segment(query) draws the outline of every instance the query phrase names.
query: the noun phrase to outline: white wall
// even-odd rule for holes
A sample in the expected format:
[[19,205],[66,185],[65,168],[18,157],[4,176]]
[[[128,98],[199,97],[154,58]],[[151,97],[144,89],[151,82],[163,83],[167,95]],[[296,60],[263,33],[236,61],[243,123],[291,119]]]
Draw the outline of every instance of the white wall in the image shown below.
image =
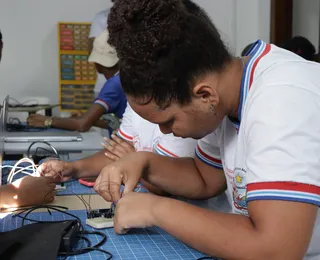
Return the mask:
[[199,5],[203,7],[205,11],[209,14],[217,28],[218,28],[225,42],[232,52],[235,52],[236,42],[236,26],[235,28],[236,20],[235,22],[236,14],[236,4],[235,4],[237,0],[195,0],[194,2],[198,3]]
[[[4,50],[2,62],[0,66],[0,101],[7,93],[18,99],[27,96],[48,96],[53,103],[58,101],[58,66],[57,21],[64,21],[91,21],[95,13],[109,6],[110,0],[0,0],[0,29],[3,33],[4,39]],[[207,11],[222,34],[224,39],[232,52],[238,55],[247,44],[258,39],[269,41],[270,27],[270,0],[194,0]]]
[[270,0],[235,0],[236,4],[236,54],[239,55],[246,46],[251,43],[259,39],[260,39],[266,42],[270,42],[270,30],[271,4]]
[[303,36],[310,40],[316,48],[317,51],[319,51],[319,40],[320,34],[319,36],[320,28],[319,24],[320,22],[320,0],[293,0],[293,25],[292,32],[293,36]]
[[232,52],[238,56],[248,44],[260,39],[267,42],[270,42],[270,27],[271,5],[271,0],[196,0],[196,2],[203,7],[207,11],[222,34],[224,39]]
[[48,96],[53,103],[58,102],[58,55],[57,24],[59,21],[90,22],[98,11],[105,9],[110,5],[110,0],[0,0],[0,29],[3,35],[4,41],[3,57],[0,66],[0,100],[7,94],[9,94],[18,99],[24,96]]

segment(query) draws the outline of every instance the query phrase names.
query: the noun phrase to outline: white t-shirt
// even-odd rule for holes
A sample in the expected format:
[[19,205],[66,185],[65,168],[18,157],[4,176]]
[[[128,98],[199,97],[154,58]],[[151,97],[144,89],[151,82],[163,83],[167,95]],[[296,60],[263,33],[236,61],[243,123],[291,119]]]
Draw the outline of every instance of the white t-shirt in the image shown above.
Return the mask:
[[125,112],[123,115],[122,122],[118,131],[118,135],[123,139],[133,143],[134,147],[136,151],[145,151],[154,152],[163,155],[173,157],[189,157],[193,158],[196,145],[197,145],[197,141],[190,138],[184,139],[176,137],[171,134],[164,134],[160,131],[159,126],[148,121],[139,116],[137,113],[136,114],[128,103]]
[[[93,19],[89,35],[89,38],[95,38],[98,36],[106,29],[107,25],[107,21],[110,10],[108,9],[106,9],[96,14],[95,18]],[[95,99],[104,85],[106,81],[106,79],[104,75],[97,73],[97,77],[96,84],[94,89],[95,95]]]
[[[133,111],[128,103],[122,119],[122,122],[118,131],[118,135],[123,139],[133,143],[136,151],[145,151],[154,152],[164,156],[177,157],[194,157],[197,140],[189,138],[185,139],[177,137],[171,134],[164,134],[160,131],[159,126],[148,121],[139,116],[138,114]],[[201,207],[227,212],[231,210],[225,194],[223,194],[217,197],[207,200],[198,201],[188,200],[184,200]]]
[[[281,200],[308,203],[320,206],[320,64],[309,62],[290,52],[258,40],[250,53],[251,58],[246,66],[242,81],[238,122],[225,118],[221,125],[215,132],[199,141],[196,151],[197,156],[204,162],[214,167],[223,168],[226,176],[228,188],[228,197],[235,213],[248,215],[247,202],[258,200]],[[312,240],[304,260],[320,260],[320,216],[319,211]]]

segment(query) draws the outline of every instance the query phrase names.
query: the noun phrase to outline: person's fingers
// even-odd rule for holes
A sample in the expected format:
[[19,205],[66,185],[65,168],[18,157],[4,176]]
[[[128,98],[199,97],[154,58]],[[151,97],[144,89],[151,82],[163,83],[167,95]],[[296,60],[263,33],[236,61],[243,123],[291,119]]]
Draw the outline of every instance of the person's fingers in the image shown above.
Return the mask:
[[47,165],[46,163],[42,164],[37,168],[37,174],[41,175],[39,176],[44,176],[47,171],[48,166]]
[[134,148],[131,144],[126,141],[125,141],[116,135],[111,135],[112,139],[118,143],[125,153],[126,153],[130,152],[134,150]]
[[134,179],[136,178],[130,177],[132,178],[128,178],[124,181],[124,185],[123,196],[124,196],[129,193],[134,191],[138,183],[138,181]]
[[100,195],[108,201],[110,201],[114,202],[119,200],[120,198],[120,189],[122,182],[122,178],[121,171],[116,164],[111,166],[107,167],[100,173],[99,177],[96,182],[98,190]]
[[108,151],[114,154],[120,158],[126,154],[127,154],[126,148],[115,142],[114,141],[107,138],[105,138],[106,143],[102,143],[102,146]]
[[109,188],[112,200],[114,202],[118,201],[121,197],[120,188],[121,190],[122,179],[122,175],[119,169],[118,170],[116,166],[113,166],[110,171],[109,178]]
[[53,192],[49,192],[45,197],[44,200],[46,203],[50,203],[53,202],[56,194],[56,191],[51,191]]
[[113,150],[114,150],[116,146],[114,144],[114,146],[109,143],[101,143],[101,144],[104,148],[105,149],[109,151],[113,152]]
[[106,151],[107,149],[107,151],[112,153],[117,156],[118,156],[118,158],[122,157],[122,156],[127,153],[126,152],[124,148],[117,144],[113,146],[105,144],[102,144]]
[[116,234],[126,234],[129,230],[129,229],[125,227],[124,220],[125,216],[122,215],[121,211],[122,207],[119,202],[116,208],[114,218],[114,230]]
[[50,171],[46,171],[42,176],[48,178],[56,179],[60,177],[59,176],[57,172],[56,171],[48,170]]
[[114,230],[116,234],[122,235],[128,233],[130,229],[127,229],[123,227],[119,224],[114,222]]
[[[101,173],[100,175],[95,182],[94,189],[97,193],[107,201],[109,201],[113,202],[114,200],[112,193],[111,195],[110,187],[110,183],[109,176],[106,174],[103,175],[103,177]],[[118,191],[119,195],[117,196],[116,194],[116,198],[120,197],[120,186]]]
[[52,171],[48,171],[46,172],[41,176],[45,177],[49,177],[56,178],[57,177],[57,173]]
[[112,153],[107,153],[106,151],[105,156],[111,160],[115,161],[119,160],[119,157],[115,155]]
[[51,176],[46,176],[41,178],[45,178],[46,183],[49,185],[55,185],[55,179]]
[[56,178],[57,172],[52,169],[52,165],[49,163],[44,163],[39,166],[37,170],[37,174],[41,176],[46,177]]
[[133,146],[129,144],[129,143],[125,141],[121,138],[114,134],[111,135],[112,139],[113,140],[120,145],[122,145],[120,146],[126,148],[130,148]]
[[117,143],[113,140],[106,137],[104,137],[104,142],[105,140],[106,144],[112,145],[110,146],[115,146]]
[[70,176],[66,176],[64,177],[59,181],[63,182],[66,182],[70,180],[72,178]]
[[113,140],[117,143],[122,145],[123,143],[127,143],[122,139],[117,136],[118,135],[113,134],[111,135],[112,139]]
[[105,148],[103,149],[109,150],[114,148],[108,144],[102,143],[100,144]]
[[52,182],[52,183],[47,184],[48,189],[51,190],[55,190],[56,186],[56,183]]
[[43,178],[46,182],[47,183],[53,183],[54,181],[54,177],[52,176],[43,176],[39,178]]

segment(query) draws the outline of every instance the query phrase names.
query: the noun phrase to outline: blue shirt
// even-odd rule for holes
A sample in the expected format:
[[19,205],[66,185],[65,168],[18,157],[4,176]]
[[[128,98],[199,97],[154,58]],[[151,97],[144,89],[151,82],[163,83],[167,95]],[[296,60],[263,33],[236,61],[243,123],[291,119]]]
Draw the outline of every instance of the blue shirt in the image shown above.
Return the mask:
[[126,108],[127,102],[126,97],[122,89],[119,74],[117,74],[108,80],[107,80],[94,103],[102,105],[105,109],[105,113],[111,113],[115,114],[118,118],[122,118],[124,112]]

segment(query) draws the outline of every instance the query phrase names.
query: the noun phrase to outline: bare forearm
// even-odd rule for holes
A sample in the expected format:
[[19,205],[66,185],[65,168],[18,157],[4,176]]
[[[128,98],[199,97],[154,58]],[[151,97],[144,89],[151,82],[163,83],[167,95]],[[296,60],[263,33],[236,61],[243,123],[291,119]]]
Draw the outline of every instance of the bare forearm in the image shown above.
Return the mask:
[[107,121],[100,119],[101,120],[97,120],[94,124],[94,126],[105,129],[107,129],[108,125]]
[[85,126],[83,122],[81,122],[81,120],[77,118],[65,118],[53,117],[52,120],[52,124],[51,126],[55,128],[68,130],[72,131],[76,131],[83,132],[87,131],[91,128],[86,126]]
[[146,174],[144,175],[144,179],[150,183],[160,188],[166,192],[173,195],[185,197],[189,198],[200,199],[206,197],[206,185],[201,177],[200,173],[198,171],[193,159],[191,158],[175,158],[167,157],[159,155],[152,153],[146,153],[146,156],[148,156],[148,166]]
[[169,196],[170,194],[164,191],[158,187],[154,185],[151,184],[143,179],[140,180],[140,181],[143,186],[150,192],[157,195],[162,196]]
[[102,169],[108,164],[114,162],[105,156],[105,151],[103,150],[89,157],[73,162],[74,173],[76,178],[89,177],[93,177],[98,176]]
[[3,209],[7,208],[21,206],[19,205],[18,205],[16,197],[15,199],[16,192],[17,194],[16,189],[12,184],[10,184],[6,185],[0,186],[0,210]]
[[153,212],[154,224],[163,229],[185,243],[198,250],[212,256],[230,260],[258,259],[262,260],[267,259],[283,260],[300,259],[295,256],[280,253],[280,255],[276,253],[271,241],[266,241],[260,233],[255,228],[250,218],[242,215],[219,213],[198,208],[188,204],[170,199],[162,198],[160,203],[157,203]]

